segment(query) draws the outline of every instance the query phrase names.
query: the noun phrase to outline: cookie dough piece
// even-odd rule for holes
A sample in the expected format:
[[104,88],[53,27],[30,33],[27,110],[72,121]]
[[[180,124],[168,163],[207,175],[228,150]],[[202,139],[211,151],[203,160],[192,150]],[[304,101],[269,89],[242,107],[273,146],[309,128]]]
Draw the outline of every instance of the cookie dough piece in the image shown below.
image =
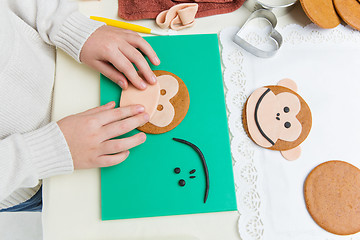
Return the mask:
[[185,117],[189,108],[190,103],[190,99],[188,90],[185,84],[179,77],[172,73],[165,71],[158,70],[154,71],[155,76],[156,75],[160,85],[160,93],[159,102],[157,106],[156,110],[149,122],[142,126],[137,129],[147,133],[154,134],[159,134],[167,132],[173,129],[180,124]]
[[328,161],[317,166],[308,175],[304,185],[304,195],[307,208],[314,221],[322,228],[329,232],[340,235],[347,235],[356,233],[360,231],[360,170],[351,164],[341,161]]
[[346,23],[352,27],[357,30],[360,30],[360,3],[356,0],[334,0],[334,4],[337,12]]
[[341,21],[335,10],[334,3],[333,5],[333,0],[300,0],[301,5],[306,14],[310,19],[311,21],[317,25],[322,28],[333,28],[339,25]]

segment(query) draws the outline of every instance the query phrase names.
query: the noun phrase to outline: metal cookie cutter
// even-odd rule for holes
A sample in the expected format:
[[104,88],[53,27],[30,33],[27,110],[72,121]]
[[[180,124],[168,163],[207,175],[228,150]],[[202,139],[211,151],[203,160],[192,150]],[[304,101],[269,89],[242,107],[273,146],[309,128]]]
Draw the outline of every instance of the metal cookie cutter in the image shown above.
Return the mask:
[[259,9],[263,9],[270,10],[277,16],[282,16],[288,13],[294,6],[297,2],[297,0],[289,0],[287,1],[283,4],[278,5],[266,3],[260,0],[247,0],[244,2],[244,6],[252,12],[253,12]]
[[[275,29],[277,23],[277,19],[273,12],[269,10],[261,9],[258,10],[252,13],[245,23],[235,35],[234,34],[233,40],[234,42],[247,51],[258,57],[267,58],[272,56],[275,55],[278,50],[281,46],[283,41],[281,34],[277,31]],[[240,34],[243,29],[247,24],[247,23],[256,18],[262,18],[269,22],[272,28],[272,30],[270,34],[270,38],[274,40],[277,49],[268,51],[259,49],[242,38],[241,39]]]

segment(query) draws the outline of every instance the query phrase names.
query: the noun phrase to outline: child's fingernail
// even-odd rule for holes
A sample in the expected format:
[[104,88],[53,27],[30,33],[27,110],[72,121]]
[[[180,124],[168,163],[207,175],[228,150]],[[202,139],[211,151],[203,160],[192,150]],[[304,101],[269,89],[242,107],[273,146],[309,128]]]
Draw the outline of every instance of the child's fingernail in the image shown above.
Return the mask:
[[152,78],[152,83],[156,83],[157,79],[155,75],[153,75]]
[[119,82],[118,80],[118,85],[123,89],[125,85],[124,86],[124,82],[120,80]]
[[108,102],[106,105],[105,103],[105,106],[109,106],[114,104],[114,101],[110,101],[112,102]]
[[140,84],[141,88],[144,89],[147,87],[146,83],[142,81]]
[[139,113],[144,112],[144,110],[145,110],[143,106],[139,106],[138,105],[137,110]]
[[140,138],[142,141],[143,143],[146,139],[146,134],[144,133],[143,132],[140,136]]
[[160,61],[158,57],[155,57],[154,59],[154,63],[155,65],[159,65],[160,63]]
[[149,121],[149,116],[146,112],[144,115],[144,120]]

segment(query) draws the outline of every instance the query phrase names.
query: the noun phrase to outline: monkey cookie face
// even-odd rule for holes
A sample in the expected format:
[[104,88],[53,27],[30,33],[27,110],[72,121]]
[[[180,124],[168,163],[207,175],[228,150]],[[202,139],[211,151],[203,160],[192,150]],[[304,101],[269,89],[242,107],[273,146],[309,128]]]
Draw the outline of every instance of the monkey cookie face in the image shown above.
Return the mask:
[[136,104],[141,104],[145,107],[145,111],[150,115],[150,119],[148,123],[138,128],[141,131],[153,134],[160,134],[171,130],[180,124],[186,115],[189,107],[190,101],[189,94],[186,86],[180,78],[171,72],[157,70],[153,72],[157,78],[157,83],[154,85],[149,85],[147,89],[142,91],[134,88],[135,87],[129,85],[128,89],[123,91],[120,101],[120,107]]
[[285,151],[296,148],[307,136],[311,128],[311,113],[309,108],[305,101],[294,91],[289,88],[290,87],[297,91],[296,85],[290,78],[282,81],[276,86],[270,86],[259,88],[252,93],[248,99],[243,110],[243,121],[246,132],[255,143],[265,148],[274,150]]

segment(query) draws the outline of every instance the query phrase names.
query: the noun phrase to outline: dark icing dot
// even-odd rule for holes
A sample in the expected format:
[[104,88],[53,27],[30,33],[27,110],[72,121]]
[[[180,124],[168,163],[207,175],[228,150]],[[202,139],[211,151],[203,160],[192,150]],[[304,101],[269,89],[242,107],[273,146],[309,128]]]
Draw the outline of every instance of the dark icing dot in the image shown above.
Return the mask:
[[185,180],[181,179],[182,180],[179,180],[178,184],[180,184],[178,185],[182,187],[185,186],[186,182],[185,184]]
[[289,122],[285,122],[284,124],[285,128],[290,128],[291,127],[291,123]]
[[277,116],[280,116],[280,113],[277,113]]
[[288,113],[290,111],[289,107],[284,107],[283,111],[286,113]]
[[178,174],[181,172],[181,169],[177,167],[177,168],[174,169],[174,171],[177,175]]
[[189,172],[191,174],[192,174],[196,172],[196,169],[194,169]]
[[197,176],[190,176],[191,179],[195,178]]
[[280,118],[278,117],[275,118],[278,120],[280,120]]

